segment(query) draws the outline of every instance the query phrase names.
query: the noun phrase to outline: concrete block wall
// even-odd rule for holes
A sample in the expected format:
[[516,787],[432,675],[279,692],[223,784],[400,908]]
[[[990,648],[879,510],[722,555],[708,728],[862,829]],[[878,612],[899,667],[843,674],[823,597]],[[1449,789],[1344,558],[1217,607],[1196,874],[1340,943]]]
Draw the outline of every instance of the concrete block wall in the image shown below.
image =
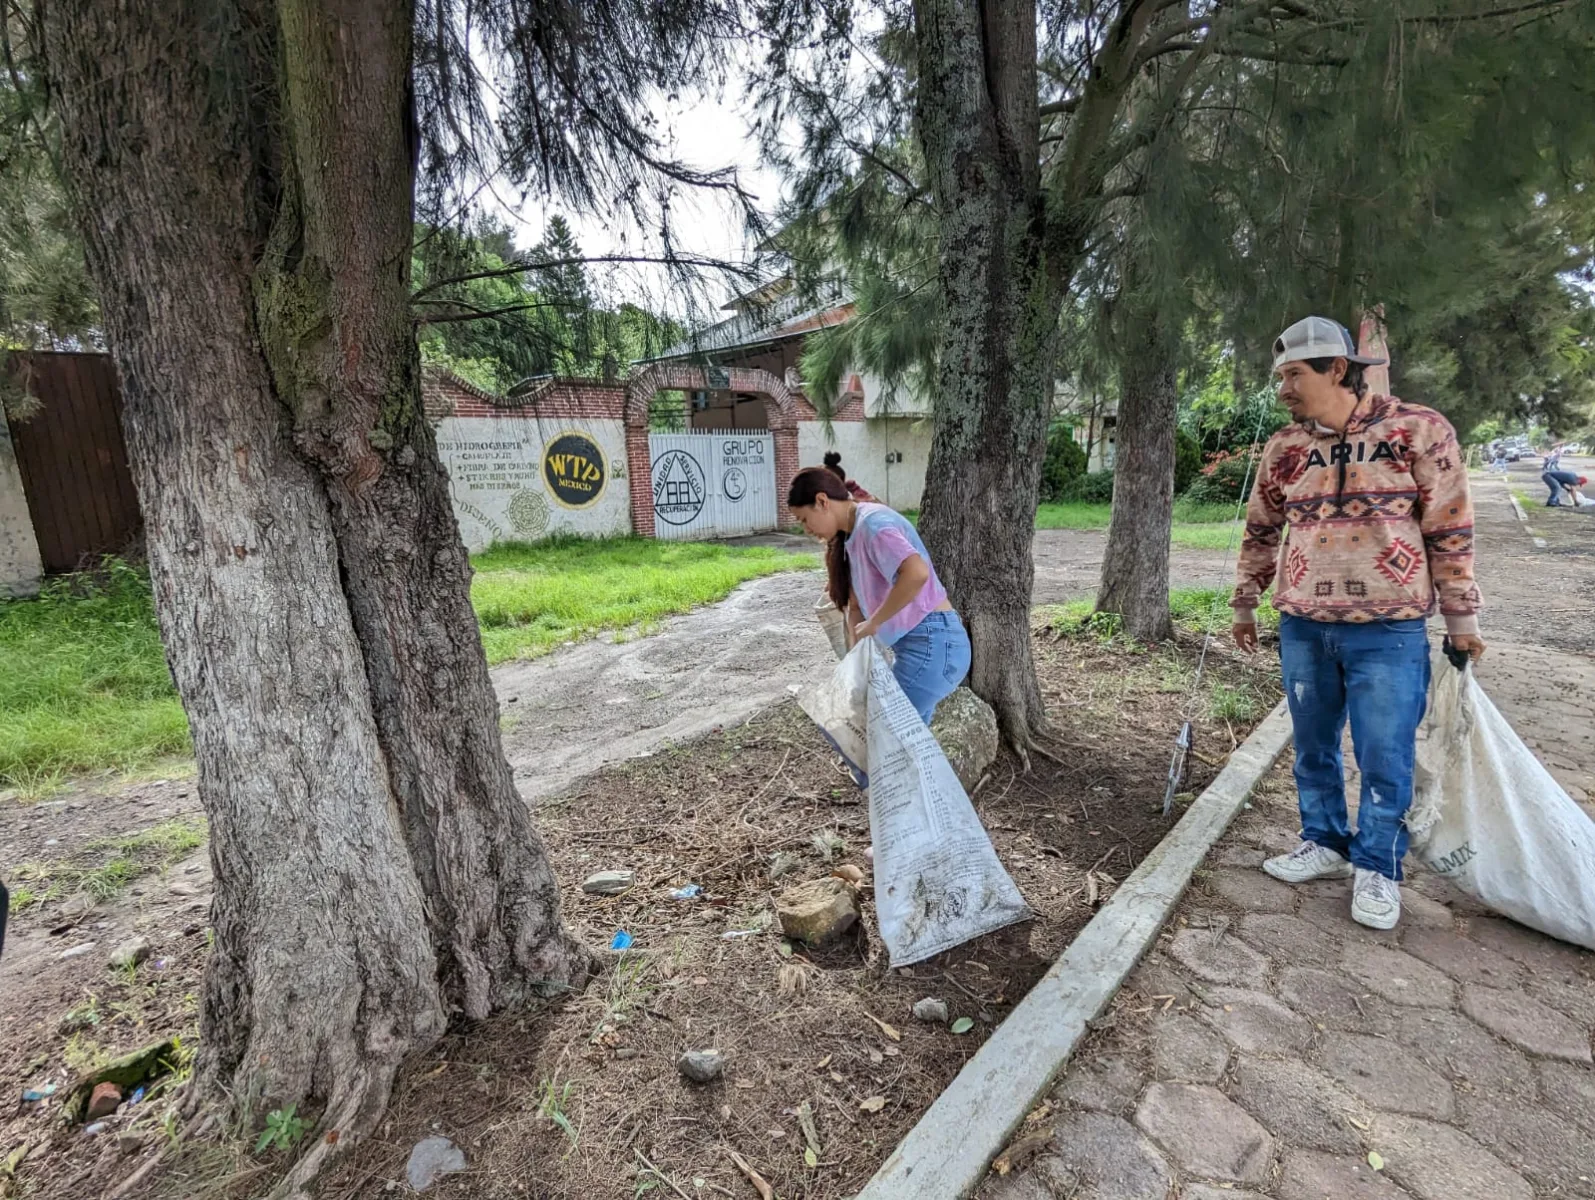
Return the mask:
[[43,565],[8,424],[3,409],[0,409],[0,598],[29,598],[38,594],[43,575]]

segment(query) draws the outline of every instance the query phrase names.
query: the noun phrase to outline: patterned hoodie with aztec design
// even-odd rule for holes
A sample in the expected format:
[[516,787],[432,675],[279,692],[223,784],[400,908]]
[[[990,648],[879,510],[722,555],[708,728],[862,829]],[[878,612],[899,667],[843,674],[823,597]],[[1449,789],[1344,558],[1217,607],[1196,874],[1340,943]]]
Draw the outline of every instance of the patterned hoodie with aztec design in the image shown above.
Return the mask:
[[1274,434],[1263,451],[1250,498],[1232,608],[1239,624],[1252,620],[1261,594],[1275,581],[1274,607],[1284,613],[1316,621],[1361,623],[1427,617],[1439,608],[1450,634],[1476,633],[1481,597],[1473,576],[1473,514],[1464,459],[1451,424],[1436,411],[1392,397],[1374,396],[1360,403],[1343,435],[1320,426],[1295,423]]

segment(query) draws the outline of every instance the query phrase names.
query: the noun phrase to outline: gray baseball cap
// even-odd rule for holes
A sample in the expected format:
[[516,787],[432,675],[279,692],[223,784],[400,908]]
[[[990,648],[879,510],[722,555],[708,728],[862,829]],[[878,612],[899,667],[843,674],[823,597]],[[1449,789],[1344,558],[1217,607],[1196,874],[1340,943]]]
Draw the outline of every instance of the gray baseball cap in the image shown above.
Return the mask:
[[1370,366],[1383,365],[1388,360],[1359,354],[1354,340],[1346,327],[1328,318],[1317,316],[1308,316],[1288,327],[1274,342],[1274,370],[1286,363],[1311,359],[1343,357],[1349,362]]

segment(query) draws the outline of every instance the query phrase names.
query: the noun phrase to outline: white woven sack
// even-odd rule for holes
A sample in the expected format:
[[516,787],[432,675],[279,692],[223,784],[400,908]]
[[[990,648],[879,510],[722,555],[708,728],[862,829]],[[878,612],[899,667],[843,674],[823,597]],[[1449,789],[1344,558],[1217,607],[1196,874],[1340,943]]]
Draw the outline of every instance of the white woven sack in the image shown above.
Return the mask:
[[799,693],[798,701],[868,786],[877,921],[892,967],[910,965],[1033,915],[1002,863],[944,752],[898,685],[885,654],[874,638],[866,638],[850,651],[825,682]]
[[1419,741],[1413,804],[1407,818],[1414,852],[1427,867],[1501,914],[1562,940],[1595,949],[1595,822],[1574,802],[1521,741],[1475,681],[1471,667],[1456,668],[1443,657],[1436,664],[1429,707]]

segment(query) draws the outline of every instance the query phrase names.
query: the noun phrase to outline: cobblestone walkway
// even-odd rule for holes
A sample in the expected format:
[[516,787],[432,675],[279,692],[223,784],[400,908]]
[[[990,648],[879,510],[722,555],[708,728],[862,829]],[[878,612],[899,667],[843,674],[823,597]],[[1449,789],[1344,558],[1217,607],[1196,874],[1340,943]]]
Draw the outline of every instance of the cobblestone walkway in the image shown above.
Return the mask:
[[[1349,880],[1289,888],[1260,872],[1262,858],[1296,845],[1298,824],[1287,755],[1207,861],[1169,926],[1077,1054],[1049,1100],[1035,1112],[979,1195],[984,1200],[1540,1200],[1595,1196],[1595,957],[1491,915],[1433,875],[1409,870],[1401,925],[1389,933],[1370,932],[1349,920]],[[1570,606],[1589,578],[1589,560],[1534,556],[1501,497],[1480,496],[1481,580],[1500,620],[1484,622],[1492,650],[1479,676],[1488,693],[1566,788],[1589,809],[1595,794],[1595,660],[1571,650],[1566,626],[1540,638],[1537,625],[1586,619],[1542,610]],[[1558,689],[1570,698],[1561,708],[1546,698]]]

